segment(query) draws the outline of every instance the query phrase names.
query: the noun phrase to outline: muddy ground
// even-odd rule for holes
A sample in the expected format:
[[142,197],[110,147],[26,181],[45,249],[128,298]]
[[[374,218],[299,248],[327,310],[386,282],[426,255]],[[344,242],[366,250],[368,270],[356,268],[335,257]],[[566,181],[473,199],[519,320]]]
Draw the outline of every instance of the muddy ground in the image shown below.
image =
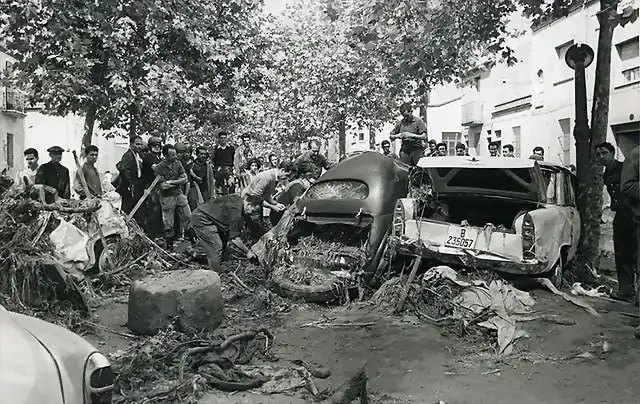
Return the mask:
[[[248,329],[258,324],[266,324],[276,336],[273,351],[281,362],[297,359],[316,363],[331,370],[333,375],[325,380],[317,380],[318,388],[338,387],[365,363],[369,379],[369,390],[383,403],[436,403],[440,400],[447,404],[550,404],[593,403],[640,404],[640,341],[634,340],[633,333],[638,320],[624,314],[636,312],[630,305],[603,299],[583,298],[601,313],[599,317],[593,317],[584,310],[544,290],[536,289],[531,291],[536,303],[535,310],[544,313],[560,314],[576,321],[576,325],[567,326],[536,321],[521,324],[531,337],[520,341],[515,352],[509,357],[499,358],[484,346],[466,343],[442,333],[437,326],[421,324],[412,316],[394,317],[380,313],[375,307],[362,303],[332,308],[284,303],[276,315],[266,318],[256,308],[256,294],[247,293],[227,305],[226,314],[230,323],[246,323]],[[302,394],[265,396],[252,393],[230,394],[211,391],[199,403],[309,403],[314,401]],[[96,311],[96,322],[113,331],[127,333],[125,326],[127,313],[126,294],[109,300]],[[114,352],[127,346],[131,340],[108,331],[97,330],[96,334],[88,337],[105,353]],[[360,324],[345,326],[328,326],[318,321],[330,324]],[[612,262],[605,260],[602,265],[610,268]]]

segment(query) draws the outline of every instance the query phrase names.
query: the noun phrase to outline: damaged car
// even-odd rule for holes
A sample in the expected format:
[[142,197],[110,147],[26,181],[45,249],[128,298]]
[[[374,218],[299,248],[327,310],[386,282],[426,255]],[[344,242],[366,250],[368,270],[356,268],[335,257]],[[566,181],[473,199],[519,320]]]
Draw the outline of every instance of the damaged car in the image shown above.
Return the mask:
[[580,234],[580,218],[575,204],[574,175],[566,168],[552,163],[527,159],[466,157],[434,157],[421,159],[411,174],[408,197],[399,199],[395,207],[388,253],[402,257],[420,257],[424,260],[455,266],[493,270],[504,273],[540,277],[549,277],[556,287],[561,287],[564,267],[574,258]]
[[278,224],[252,248],[265,266],[272,271],[272,285],[280,295],[316,302],[326,302],[343,295],[343,291],[352,290],[369,282],[379,266],[382,255],[388,242],[396,200],[407,195],[409,167],[398,161],[374,152],[365,152],[343,161],[325,173],[287,210]]

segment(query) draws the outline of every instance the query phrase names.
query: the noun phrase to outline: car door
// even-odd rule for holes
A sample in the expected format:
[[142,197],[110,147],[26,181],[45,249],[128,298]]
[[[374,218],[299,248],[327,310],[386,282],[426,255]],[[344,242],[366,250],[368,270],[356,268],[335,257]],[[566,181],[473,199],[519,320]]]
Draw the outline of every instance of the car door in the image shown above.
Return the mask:
[[573,176],[570,172],[564,170],[560,173],[563,176],[564,192],[565,197],[564,202],[565,207],[568,211],[572,234],[571,246],[568,253],[567,259],[570,260],[575,256],[580,238],[581,220],[576,205],[576,201]]

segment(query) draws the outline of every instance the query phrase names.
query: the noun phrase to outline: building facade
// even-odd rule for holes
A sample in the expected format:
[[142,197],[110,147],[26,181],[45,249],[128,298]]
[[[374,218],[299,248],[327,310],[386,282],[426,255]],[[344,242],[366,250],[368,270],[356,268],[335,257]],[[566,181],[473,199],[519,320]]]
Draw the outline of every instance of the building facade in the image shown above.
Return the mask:
[[[526,20],[516,16],[513,22],[516,28],[527,28],[524,34],[510,41],[518,62],[512,66],[500,64],[490,69],[478,69],[470,75],[471,85],[461,89],[450,86],[434,89],[428,111],[429,137],[438,140],[443,140],[451,146],[459,140],[468,145],[472,155],[488,155],[488,143],[495,141],[501,145],[512,144],[517,156],[528,157],[536,146],[544,147],[547,160],[569,165],[575,163],[575,142],[572,135],[575,118],[574,85],[573,72],[564,61],[567,49],[575,43],[587,43],[597,52],[598,24],[596,14],[599,9],[598,1],[588,1],[584,6],[574,9],[567,17],[536,27],[531,28]],[[640,20],[615,29],[613,42],[608,140],[619,148],[621,160],[625,152],[638,144],[640,137],[640,63],[639,48]],[[595,76],[595,62],[586,70],[589,116],[591,111]],[[635,0],[635,8],[640,1]]]
[[[0,171],[6,170],[12,176],[16,174],[18,170],[22,169],[24,165],[22,154],[25,138],[25,99],[23,94],[18,90],[14,88],[0,86]],[[0,71],[7,69],[11,69],[14,59],[0,51]]]

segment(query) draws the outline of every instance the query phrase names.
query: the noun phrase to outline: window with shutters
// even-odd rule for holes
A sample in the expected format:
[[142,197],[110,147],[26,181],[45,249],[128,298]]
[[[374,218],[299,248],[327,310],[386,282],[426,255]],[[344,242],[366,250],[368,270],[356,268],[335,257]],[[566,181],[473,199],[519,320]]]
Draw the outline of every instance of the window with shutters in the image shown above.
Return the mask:
[[14,135],[10,133],[7,133],[6,138],[6,152],[7,166],[11,168],[15,167],[14,166]]
[[615,46],[621,62],[622,84],[625,84],[640,81],[640,42],[639,37],[636,37],[620,43]]
[[513,142],[515,157],[520,158],[521,156],[521,128],[520,126],[516,126],[512,128],[513,132]]
[[571,121],[569,118],[565,118],[558,121],[561,131],[562,140],[561,140],[563,148],[563,164],[567,165],[571,164]]

